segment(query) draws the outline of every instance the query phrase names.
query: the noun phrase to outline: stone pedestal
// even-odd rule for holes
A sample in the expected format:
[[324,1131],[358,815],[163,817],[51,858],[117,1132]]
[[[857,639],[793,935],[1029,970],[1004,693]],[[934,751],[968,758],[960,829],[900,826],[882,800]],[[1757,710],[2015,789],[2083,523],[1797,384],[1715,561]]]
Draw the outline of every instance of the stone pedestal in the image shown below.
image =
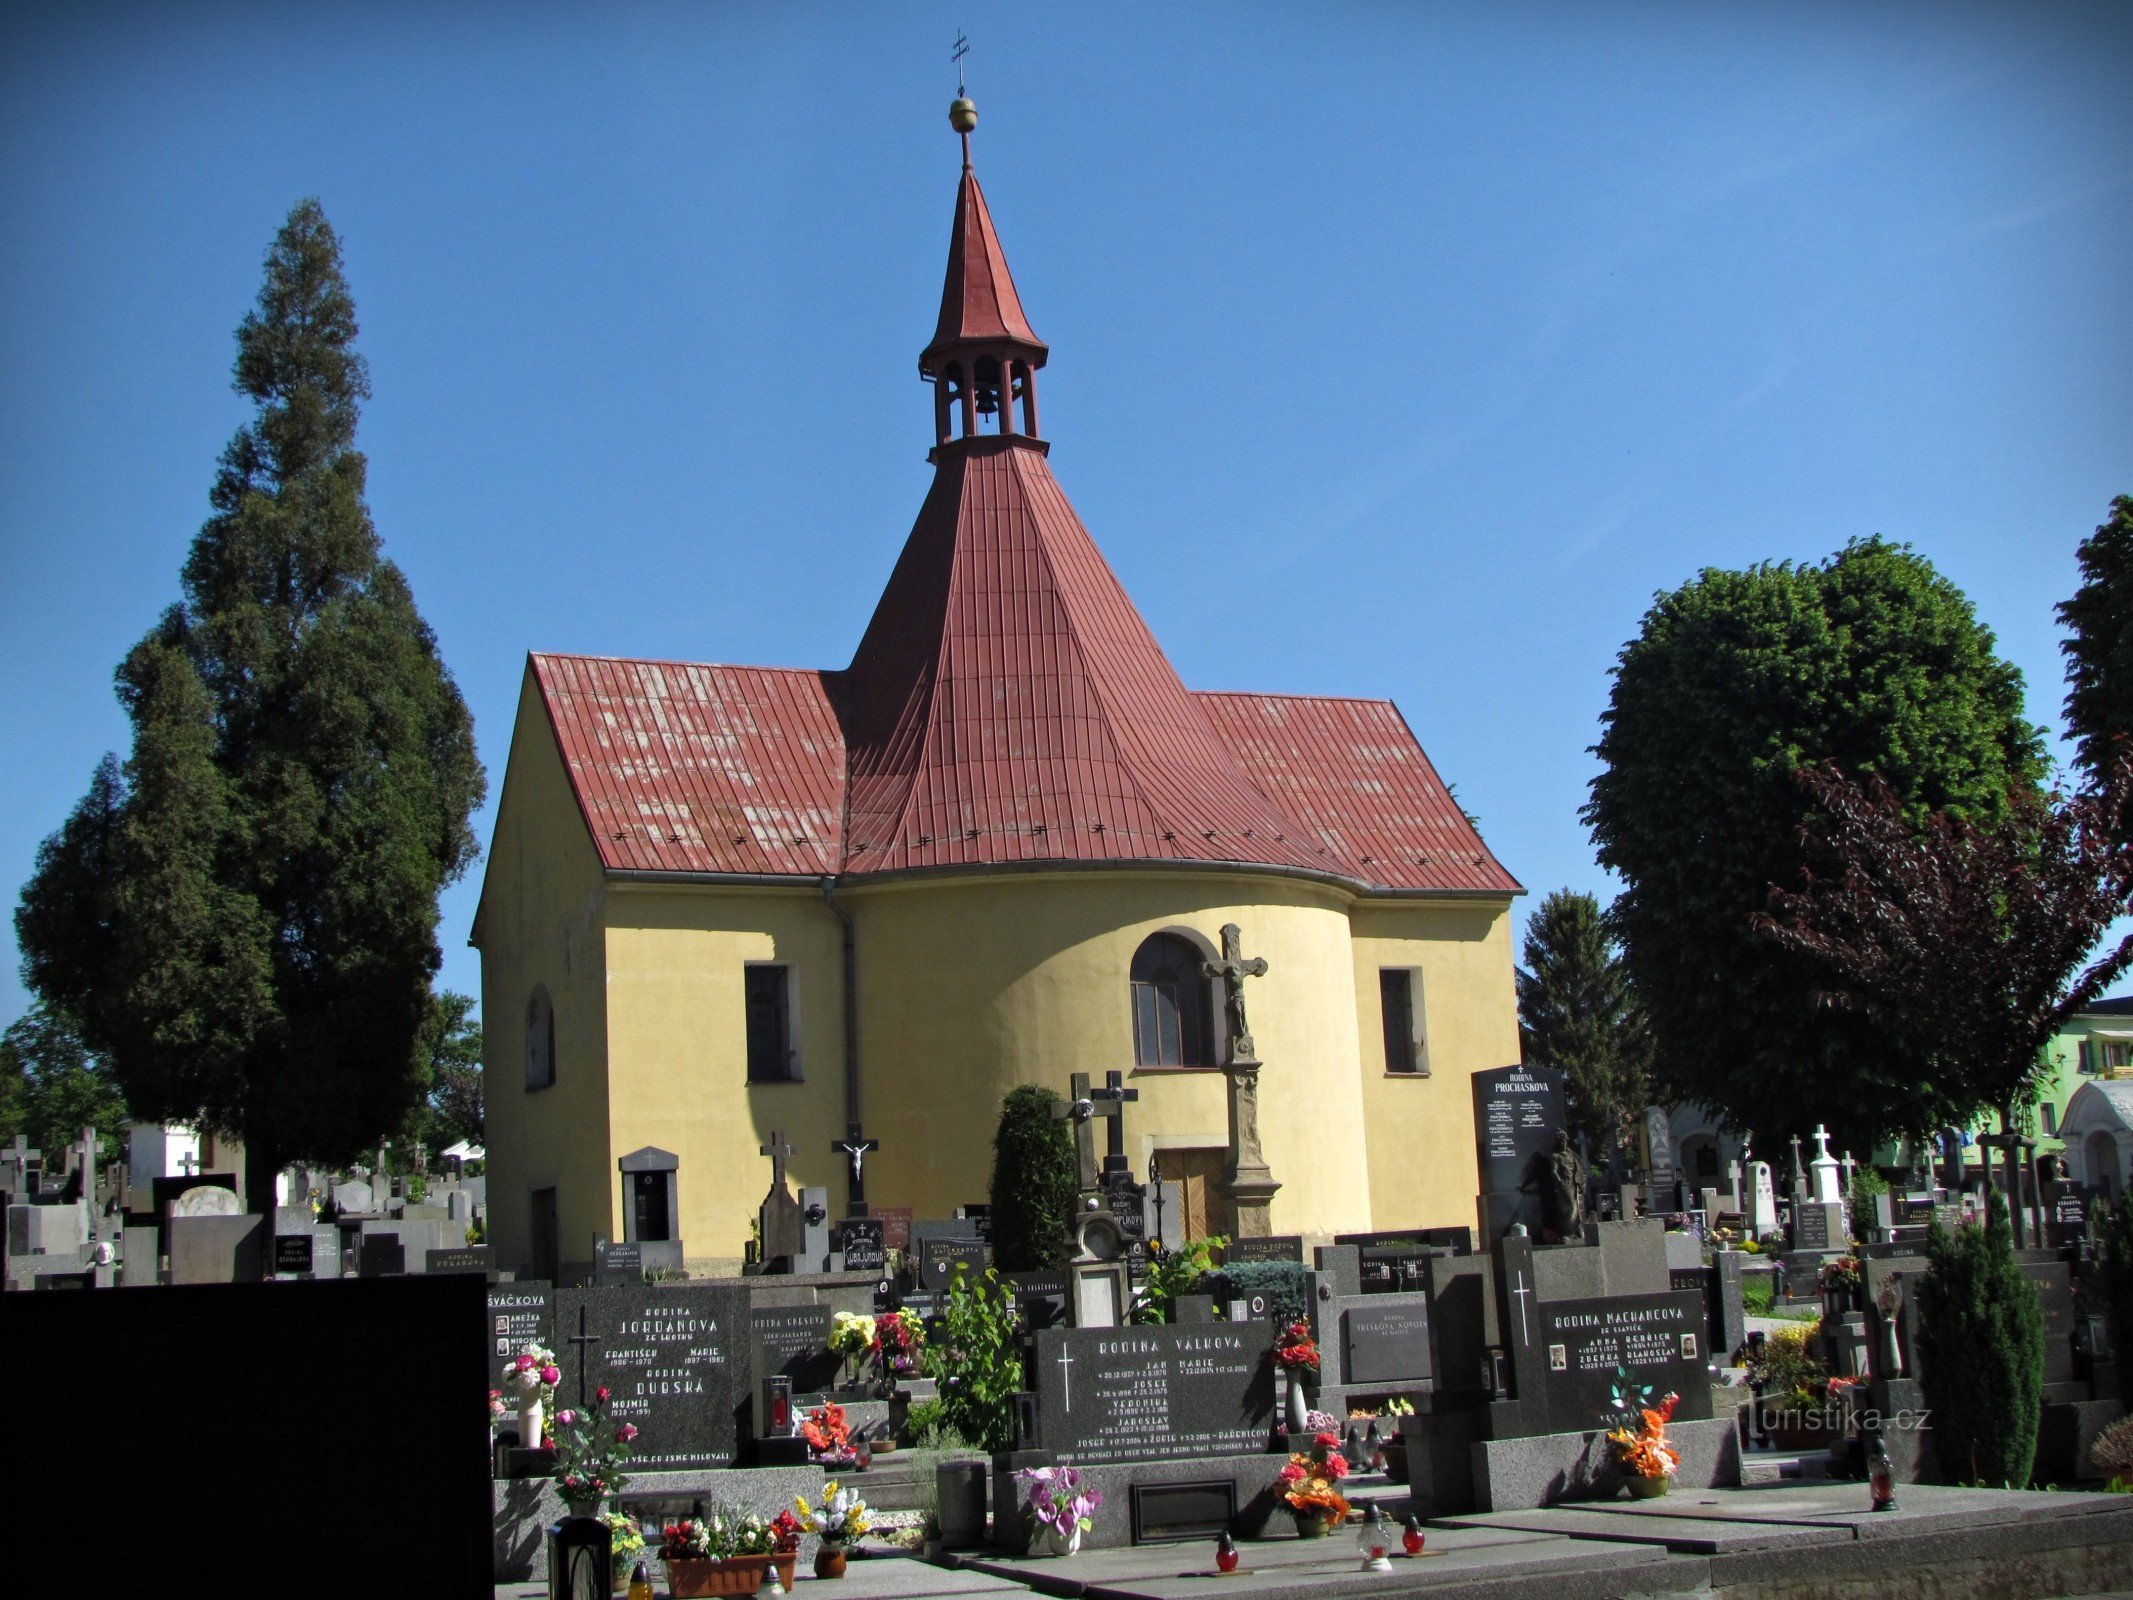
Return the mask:
[[1231,1206],[1231,1236],[1235,1238],[1262,1238],[1271,1235],[1270,1209],[1272,1199],[1282,1185],[1273,1178],[1262,1151],[1258,1123],[1258,1079],[1263,1063],[1243,1054],[1226,1065],[1230,1130],[1230,1164],[1225,1175]]

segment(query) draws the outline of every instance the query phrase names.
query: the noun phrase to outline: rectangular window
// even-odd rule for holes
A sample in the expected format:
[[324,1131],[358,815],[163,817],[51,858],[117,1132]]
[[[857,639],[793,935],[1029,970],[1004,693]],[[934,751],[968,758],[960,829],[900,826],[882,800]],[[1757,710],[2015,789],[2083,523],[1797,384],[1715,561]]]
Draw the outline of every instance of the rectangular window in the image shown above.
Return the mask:
[[1428,1069],[1419,1002],[1420,973],[1414,969],[1386,968],[1380,971],[1381,1008],[1387,1073],[1427,1075]]
[[798,1060],[791,1041],[790,988],[788,967],[778,964],[751,964],[744,967],[747,1062],[747,1078],[750,1084],[799,1081]]
[[2115,1075],[2127,1066],[2128,1046],[2122,1042],[2107,1042],[2104,1047],[2104,1065],[2107,1074]]
[[2056,1138],[2058,1134],[2058,1123],[2055,1104],[2048,1102],[2040,1104],[2040,1115],[2043,1135],[2048,1138]]

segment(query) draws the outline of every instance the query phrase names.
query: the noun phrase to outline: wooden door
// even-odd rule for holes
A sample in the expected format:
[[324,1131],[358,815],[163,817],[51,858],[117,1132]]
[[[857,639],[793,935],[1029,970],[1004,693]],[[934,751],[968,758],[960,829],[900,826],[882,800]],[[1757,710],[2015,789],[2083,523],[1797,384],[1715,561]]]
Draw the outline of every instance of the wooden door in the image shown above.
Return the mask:
[[1178,1182],[1183,1212],[1183,1237],[1189,1241],[1228,1231],[1229,1207],[1224,1175],[1228,1165],[1228,1151],[1221,1148],[1203,1149],[1166,1149],[1157,1153],[1164,1179]]

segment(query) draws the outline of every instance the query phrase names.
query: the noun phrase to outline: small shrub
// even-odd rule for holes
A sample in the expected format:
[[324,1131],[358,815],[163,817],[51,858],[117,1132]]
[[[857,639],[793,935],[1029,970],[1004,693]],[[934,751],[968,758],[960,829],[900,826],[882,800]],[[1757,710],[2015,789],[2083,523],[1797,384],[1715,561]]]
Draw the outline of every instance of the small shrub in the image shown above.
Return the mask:
[[2133,1415],[2121,1419],[2103,1430],[2091,1446],[2090,1459],[2094,1471],[2117,1480],[2133,1473]]
[[1996,1191],[1989,1191],[1986,1226],[1964,1225],[1949,1234],[1935,1222],[1928,1234],[1929,1268],[1917,1288],[1922,1338],[1921,1382],[1933,1417],[1935,1456],[1950,1482],[2026,1488],[2031,1478],[2042,1407],[2044,1339],[2041,1307],[2036,1289],[2016,1261],[2005,1206]]
[[1068,1257],[1078,1189],[1077,1159],[1073,1138],[1058,1113],[1063,1102],[1051,1089],[1022,1084],[1005,1096],[995,1138],[995,1157],[990,1186],[990,1239],[995,1266],[1001,1271],[1046,1271],[1060,1266]]
[[1175,1303],[1178,1296],[1195,1292],[1203,1279],[1213,1271],[1212,1254],[1229,1242],[1224,1236],[1189,1241],[1180,1249],[1149,1263],[1145,1297],[1134,1307],[1132,1320],[1141,1323],[1166,1323],[1175,1320]]
[[949,1285],[939,1332],[923,1350],[924,1371],[939,1383],[942,1420],[965,1438],[989,1451],[1007,1450],[1014,1442],[1013,1394],[1026,1388],[1014,1300],[1010,1286],[990,1267],[975,1277],[960,1266]]
[[1224,1288],[1217,1298],[1248,1298],[1254,1294],[1266,1294],[1269,1319],[1283,1326],[1308,1319],[1311,1310],[1306,1269],[1300,1261],[1245,1261],[1226,1265],[1219,1276]]

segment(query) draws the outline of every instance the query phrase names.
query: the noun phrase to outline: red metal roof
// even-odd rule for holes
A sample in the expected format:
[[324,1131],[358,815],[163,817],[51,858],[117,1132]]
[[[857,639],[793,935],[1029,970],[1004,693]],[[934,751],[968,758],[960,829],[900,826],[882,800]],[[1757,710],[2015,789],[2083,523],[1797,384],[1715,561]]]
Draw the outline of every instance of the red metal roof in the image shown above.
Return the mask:
[[1373,885],[1400,889],[1521,892],[1521,886],[1497,861],[1449,792],[1398,710],[1391,701],[1203,692],[1195,696],[1262,790],[1288,814],[1310,827],[1329,851],[1354,863],[1359,877]]
[[1034,355],[1033,365],[1042,366],[1047,347],[1034,334],[1023,310],[987,207],[973,171],[966,164],[961,179],[940,311],[935,334],[920,359],[921,371],[931,371],[934,356],[955,344],[1011,342],[1028,347]]
[[580,808],[603,865],[611,870],[819,875],[837,872],[842,856],[843,740],[819,672],[536,654],[530,659]]

